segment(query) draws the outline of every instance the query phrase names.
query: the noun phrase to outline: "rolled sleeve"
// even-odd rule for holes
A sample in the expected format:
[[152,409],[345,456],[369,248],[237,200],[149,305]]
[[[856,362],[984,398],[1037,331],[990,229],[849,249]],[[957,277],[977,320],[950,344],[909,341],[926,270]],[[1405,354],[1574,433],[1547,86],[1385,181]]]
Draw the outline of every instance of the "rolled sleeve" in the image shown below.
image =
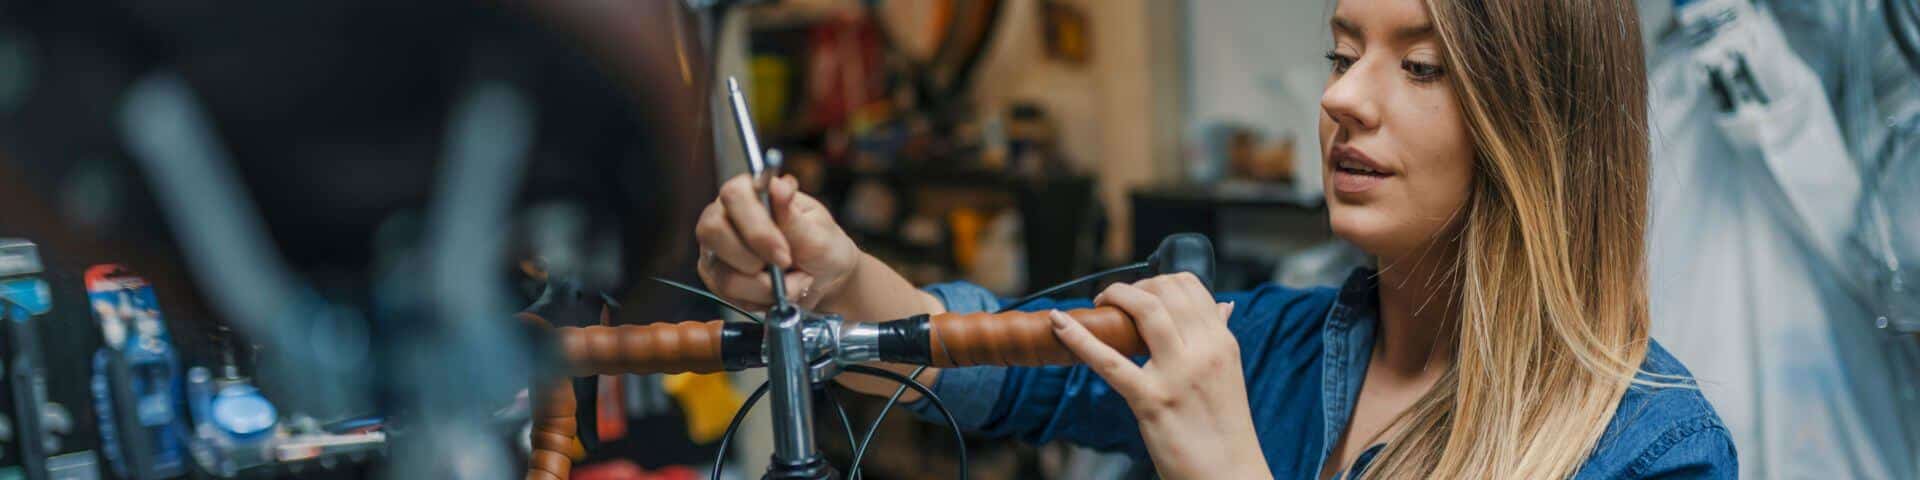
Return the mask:
[[[1001,394],[1007,375],[1007,367],[981,366],[943,369],[931,388],[941,399],[954,416],[957,423],[964,429],[980,430],[988,421]],[[991,312],[999,309],[999,299],[989,291],[976,285],[962,282],[953,282],[933,285],[923,289],[941,302],[948,311],[959,313]],[[945,422],[941,414],[925,397],[903,405],[922,419],[932,422]]]

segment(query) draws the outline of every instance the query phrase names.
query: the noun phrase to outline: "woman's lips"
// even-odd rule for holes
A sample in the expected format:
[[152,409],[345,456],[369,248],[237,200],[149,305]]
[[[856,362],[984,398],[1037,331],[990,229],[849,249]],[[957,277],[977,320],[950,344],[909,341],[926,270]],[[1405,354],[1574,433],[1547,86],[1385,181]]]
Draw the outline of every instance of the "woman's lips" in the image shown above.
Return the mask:
[[1328,159],[1332,177],[1332,186],[1338,193],[1360,193],[1377,187],[1393,174],[1365,155],[1363,151],[1345,144],[1336,144],[1330,150]]

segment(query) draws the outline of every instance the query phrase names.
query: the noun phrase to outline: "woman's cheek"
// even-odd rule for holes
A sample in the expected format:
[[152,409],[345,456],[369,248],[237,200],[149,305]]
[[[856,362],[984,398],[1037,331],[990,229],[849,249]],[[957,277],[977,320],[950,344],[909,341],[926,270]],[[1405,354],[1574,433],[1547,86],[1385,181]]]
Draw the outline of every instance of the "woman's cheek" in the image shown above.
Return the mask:
[[1416,170],[1415,183],[1420,186],[1413,192],[1420,197],[1414,200],[1430,223],[1438,223],[1431,228],[1444,228],[1449,221],[1457,221],[1457,214],[1467,202],[1474,173],[1474,143],[1462,112],[1450,89],[1437,88],[1424,92],[1419,114],[1428,128],[1417,131],[1422,157],[1410,170]]

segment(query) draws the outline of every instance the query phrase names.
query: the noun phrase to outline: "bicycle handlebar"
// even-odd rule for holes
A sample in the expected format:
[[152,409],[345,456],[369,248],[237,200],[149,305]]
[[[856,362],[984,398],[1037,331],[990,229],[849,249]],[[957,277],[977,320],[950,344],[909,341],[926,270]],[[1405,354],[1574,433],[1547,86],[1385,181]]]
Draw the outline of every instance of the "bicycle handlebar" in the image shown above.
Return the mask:
[[[872,360],[938,367],[1060,365],[1078,363],[1076,356],[1055,335],[1047,311],[996,313],[944,313],[826,330],[832,347],[824,352],[850,364]],[[710,320],[640,325],[570,327],[553,328],[568,376],[664,373],[707,373],[765,366],[761,325]],[[527,480],[567,480],[573,462],[586,456],[578,437],[575,396],[567,379],[535,379],[533,424]],[[1128,357],[1148,352],[1130,316],[1116,307],[1100,307],[1065,311],[1100,340]],[[520,313],[521,321],[550,329],[550,324],[536,314]]]
[[637,373],[707,373],[725,370],[722,354],[725,327],[720,320],[616,326],[595,326],[555,329],[570,376]]
[[[1078,363],[1077,357],[1056,337],[1047,311],[1030,312],[1014,311],[1001,313],[940,314],[931,316],[927,322],[928,337],[927,346],[929,365],[939,367],[953,367],[983,365],[1022,366],[1057,365]],[[1148,351],[1130,316],[1117,307],[1096,308],[1072,310],[1064,312],[1077,320],[1102,342],[1129,356],[1144,354]],[[908,359],[890,357],[883,348],[883,360],[904,361]]]
[[[673,373],[705,373],[739,370],[761,366],[761,334],[757,325],[712,320],[616,326],[563,327],[554,329],[570,375]],[[1016,366],[1056,365],[1078,363],[1071,351],[1055,335],[1046,311],[997,313],[948,313],[918,316],[870,325],[877,328],[878,357],[871,360],[940,367],[987,365]],[[1103,342],[1128,356],[1146,353],[1146,347],[1129,315],[1112,306],[1065,311]]]

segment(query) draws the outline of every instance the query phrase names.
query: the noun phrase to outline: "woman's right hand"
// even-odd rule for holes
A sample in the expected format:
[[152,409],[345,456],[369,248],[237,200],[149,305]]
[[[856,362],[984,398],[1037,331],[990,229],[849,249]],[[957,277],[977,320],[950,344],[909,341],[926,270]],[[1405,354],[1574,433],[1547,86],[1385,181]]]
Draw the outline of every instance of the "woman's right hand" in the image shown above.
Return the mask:
[[763,310],[772,304],[771,281],[765,267],[770,263],[784,267],[786,290],[789,299],[805,309],[813,309],[840,291],[848,282],[865,256],[836,222],[823,204],[809,195],[799,192],[794,177],[784,176],[770,181],[768,187],[772,215],[754,190],[750,176],[743,174],[734,177],[722,185],[717,199],[707,206],[699,219],[695,230],[700,249],[697,271],[703,282],[715,293],[748,310]]
[[[879,260],[860,251],[818,200],[797,191],[797,182],[791,177],[781,177],[768,185],[773,215],[762,205],[747,175],[740,175],[722,185],[718,199],[706,208],[695,229],[702,252],[697,269],[702,281],[718,295],[748,310],[764,310],[772,303],[770,275],[764,271],[768,262],[784,267],[788,298],[805,310],[840,314],[858,321],[878,321],[925,313],[942,313],[946,309],[939,300],[917,288]],[[888,395],[896,386],[884,380],[856,375],[844,375],[836,378],[843,386],[872,395]],[[932,384],[940,369],[929,368],[918,378],[922,383]],[[910,367],[882,364],[883,368],[906,374]],[[908,390],[901,398],[906,401],[917,399],[919,394]]]

